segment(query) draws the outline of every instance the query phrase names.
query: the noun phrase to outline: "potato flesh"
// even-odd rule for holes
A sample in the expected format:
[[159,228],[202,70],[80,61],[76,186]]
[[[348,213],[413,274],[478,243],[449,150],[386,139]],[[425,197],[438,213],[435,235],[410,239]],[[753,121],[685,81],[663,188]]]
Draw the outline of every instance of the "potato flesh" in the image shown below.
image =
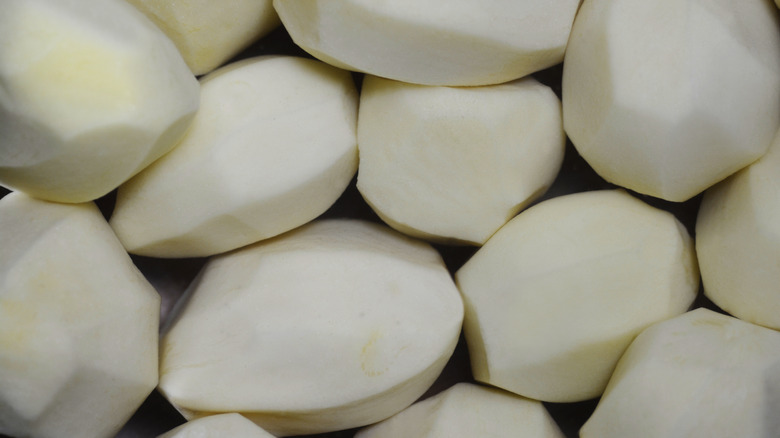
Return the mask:
[[705,193],[697,220],[697,252],[701,268],[704,292],[715,304],[740,319],[780,330],[780,233],[780,133],[769,152],[757,162],[710,189]]
[[780,409],[780,333],[704,309],[698,309],[651,327],[637,337],[621,360],[595,412],[580,431],[581,438],[637,437],[641,438],[724,437],[767,438],[776,436],[780,423],[776,414]]
[[501,83],[522,77],[560,62],[579,0],[530,0],[518,1],[494,0],[478,2],[460,0],[418,2],[413,0],[378,2],[370,0],[351,0],[335,2],[326,0],[274,0],[274,6],[295,43],[316,57],[338,67],[411,83],[430,85],[474,86]]
[[197,83],[172,44],[151,22],[122,0],[106,0],[97,4],[84,0],[4,0],[0,17],[0,39],[15,42],[0,47],[0,77],[4,90],[0,95],[0,131],[4,138],[0,151],[0,184],[40,198],[63,202],[85,202],[104,195],[172,148],[184,132],[198,107]]
[[280,24],[271,0],[233,0],[229,2],[214,2],[210,0],[180,0],[173,2],[163,2],[151,0],[128,0],[163,30],[176,45],[185,61],[195,75],[202,75],[210,72],[220,66],[253,42],[271,31]]
[[355,174],[358,160],[356,138],[357,95],[350,75],[317,61],[300,58],[268,56],[246,60],[220,69],[202,79],[202,104],[191,128],[176,149],[121,187],[110,223],[129,252],[153,257],[186,257],[207,256],[227,251],[288,231],[313,219],[333,204]]
[[633,338],[646,326],[684,312],[695,298],[699,279],[692,242],[687,232],[671,214],[653,208],[622,191],[595,191],[560,197],[545,201],[521,213],[496,233],[455,275],[467,308],[463,331],[468,343],[474,377],[478,380],[535,399],[558,402],[579,401],[598,396],[603,390],[618,359]]
[[273,438],[273,436],[239,414],[233,413],[206,417],[191,421],[172,430],[158,437],[159,438],[224,438],[228,437],[237,438]]
[[167,398],[189,418],[223,412],[239,412],[272,433],[281,435],[314,433],[355,427],[384,419],[412,403],[434,382],[456,345],[462,319],[462,305],[458,292],[436,252],[426,245],[405,238],[383,227],[355,221],[335,220],[315,223],[270,241],[215,258],[207,264],[190,292],[192,296],[163,338],[160,387]]
[[360,156],[358,188],[365,199],[385,222],[406,234],[435,241],[460,242],[481,245],[499,228],[522,208],[544,192],[556,176],[562,161],[565,141],[560,114],[560,101],[549,88],[530,78],[496,86],[463,88],[418,86],[367,76],[362,86],[358,132]]
[[358,431],[354,438],[431,438],[435,437],[466,438],[501,438],[506,437],[527,438],[564,438],[563,434],[540,402],[524,398],[496,389],[468,383],[459,383],[436,395],[415,404],[385,421]]
[[73,436],[88,438],[110,436],[117,432],[157,384],[157,343],[160,297],[137,270],[95,206],[90,204],[63,205],[34,200],[17,192],[4,197],[0,203],[0,302],[0,432],[16,436],[56,437]]
[[687,200],[762,156],[767,150],[780,124],[780,104],[780,19],[775,8],[763,0],[747,0],[738,4],[728,0],[666,0],[649,2],[642,0],[589,0],[584,2],[575,22],[564,62],[563,85],[563,113],[565,130],[580,154],[606,180],[638,192],[677,202]]

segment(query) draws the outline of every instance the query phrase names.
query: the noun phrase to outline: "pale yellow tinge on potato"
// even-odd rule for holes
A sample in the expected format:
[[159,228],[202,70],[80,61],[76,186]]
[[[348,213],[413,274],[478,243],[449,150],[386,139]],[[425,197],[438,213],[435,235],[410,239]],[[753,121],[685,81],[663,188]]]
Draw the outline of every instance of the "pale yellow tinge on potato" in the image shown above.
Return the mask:
[[181,53],[185,61],[195,75],[202,75],[210,72],[224,63],[254,42],[277,27],[280,22],[270,0],[232,0],[228,1],[194,0],[161,1],[156,0],[127,0],[151,19],[170,37]]
[[408,406],[428,389],[443,369],[458,340],[463,314],[461,298],[438,253],[429,245],[408,238],[384,226],[351,220],[331,220],[311,223],[290,233],[211,259],[191,287],[190,294],[161,340],[160,390],[188,419],[225,412],[238,412],[276,435],[311,434],[357,427],[385,419]]
[[696,245],[705,293],[715,304],[735,316],[747,321],[780,330],[780,132],[770,151],[758,161],[707,191],[704,195],[696,223],[697,239]]
[[115,435],[158,383],[158,331],[160,297],[133,264],[94,204],[65,205],[35,200],[19,193],[11,193],[0,201],[0,306],[0,434],[49,438],[73,437],[98,438]]
[[519,438],[564,438],[563,434],[541,402],[525,398],[497,389],[469,383],[461,382],[434,396],[414,404],[405,410],[386,420],[358,431],[355,438],[498,438],[512,437]]
[[466,305],[464,331],[468,344],[475,379],[529,397],[550,402],[568,402],[585,400],[601,394],[617,361],[634,336],[650,324],[683,313],[694,300],[698,289],[699,279],[692,239],[676,218],[669,213],[652,207],[622,191],[597,191],[574,194],[547,200],[522,212],[498,231],[455,275]]
[[780,410],[780,333],[705,309],[701,308],[650,327],[640,334],[622,357],[597,408],[579,432],[582,438],[732,438],[774,438],[780,429],[780,418],[776,415]]
[[139,12],[122,0],[107,0],[95,3],[87,0],[4,0],[0,17],[0,40],[10,42],[0,46],[0,131],[4,140],[0,147],[0,185],[43,199],[72,203],[89,201],[104,195],[173,148],[184,132],[199,106],[197,82],[168,38]]

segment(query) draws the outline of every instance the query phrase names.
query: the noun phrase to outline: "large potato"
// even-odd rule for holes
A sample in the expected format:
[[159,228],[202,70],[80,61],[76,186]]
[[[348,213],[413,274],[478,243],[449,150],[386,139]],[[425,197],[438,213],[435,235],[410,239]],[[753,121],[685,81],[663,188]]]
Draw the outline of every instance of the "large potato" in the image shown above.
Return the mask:
[[639,192],[672,201],[687,200],[759,158],[767,151],[780,122],[780,22],[777,9],[767,0],[585,0],[574,24],[565,59],[563,77],[563,113],[565,130],[580,154],[606,180]]
[[685,312],[696,296],[699,280],[692,240],[683,226],[669,213],[652,207],[622,191],[612,190],[581,193],[550,199],[525,210],[499,230],[455,275],[467,308],[464,325],[474,376],[477,380],[535,399],[557,402],[581,401],[600,395],[622,353],[641,330],[653,323]]
[[103,438],[113,436],[130,417],[158,382],[158,326],[161,298],[135,267],[97,208],[92,204],[63,205],[36,200],[19,193],[13,193],[0,200],[0,350],[0,434],[41,438]]
[[378,2],[374,0],[275,0],[274,5],[283,23],[295,42],[305,50],[319,59],[339,67],[406,82],[428,85],[485,85],[510,81],[561,62],[576,11],[580,0],[444,0],[433,1],[399,0]]
[[189,300],[185,302],[162,339],[160,390],[189,419],[225,412],[238,412],[275,435],[316,433],[360,426],[382,420],[402,410],[423,394],[438,376],[453,351],[459,336],[463,313],[460,296],[438,253],[427,244],[411,240],[383,226],[356,221],[334,220],[311,224],[276,238],[211,259],[191,287]]
[[155,25],[123,0],[0,0],[0,148],[0,184],[45,199],[64,202],[84,202],[103,196],[171,149],[182,136],[198,107],[198,84],[173,44]]
[[368,76],[362,86],[358,124],[358,137],[360,162],[357,186],[362,195],[383,220],[400,231],[418,237],[449,242],[454,241],[481,245],[500,227],[547,189],[557,174],[563,158],[565,139],[562,127],[560,102],[552,90],[530,78],[492,86],[463,88],[419,86]]

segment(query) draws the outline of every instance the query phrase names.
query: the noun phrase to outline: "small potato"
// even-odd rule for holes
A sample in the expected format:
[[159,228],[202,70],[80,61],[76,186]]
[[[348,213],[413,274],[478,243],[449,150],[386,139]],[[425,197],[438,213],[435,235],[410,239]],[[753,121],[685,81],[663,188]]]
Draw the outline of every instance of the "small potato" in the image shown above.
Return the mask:
[[474,376],[477,380],[535,399],[554,402],[572,402],[598,397],[604,389],[617,361],[635,336],[647,326],[686,311],[697,294],[699,279],[692,240],[683,226],[670,213],[653,208],[623,191],[611,190],[580,193],[551,199],[523,211],[498,231],[455,275],[467,308],[464,325]]
[[158,383],[158,326],[160,310],[160,296],[135,267],[97,208],[92,203],[65,205],[36,200],[19,193],[11,193],[0,200],[0,350],[0,435],[43,438],[103,438],[115,435]]
[[224,63],[255,41],[268,33],[280,24],[271,0],[232,0],[228,1],[194,0],[161,1],[157,0],[128,0],[163,30],[176,45],[185,61],[195,75],[202,75],[210,72]]
[[705,294],[716,304],[736,317],[757,324],[780,330],[780,132],[765,157],[707,191],[702,201],[696,224],[697,239],[696,246]]
[[201,109],[183,140],[176,149],[121,187],[110,223],[129,252],[153,257],[193,257],[217,254],[272,237],[304,224],[327,210],[339,197],[355,174],[358,162],[356,138],[357,92],[349,74],[318,61],[288,56],[266,56],[242,61],[222,68],[203,78]]
[[157,438],[274,438],[272,435],[266,432],[252,422],[239,414],[233,413],[224,414],[209,416],[188,422],[162,435]]
[[768,149],[780,123],[780,15],[768,0],[585,0],[576,18],[565,56],[562,89],[564,127],[577,151],[606,180],[638,192],[676,202],[687,200],[761,157]]
[[410,0],[378,1],[374,0],[274,0],[274,6],[287,30],[298,45],[315,57],[338,67],[410,83],[429,85],[474,86],[500,83],[517,79],[561,62],[571,28],[580,0],[428,0],[424,1]]
[[437,395],[415,404],[385,421],[360,430],[354,438],[476,438],[563,438],[564,436],[541,402],[524,398],[501,390],[468,383],[459,383]]
[[0,184],[41,199],[75,203],[93,200],[108,193],[174,147],[184,133],[198,108],[199,94],[198,84],[172,43],[154,24],[123,0],[0,0],[0,147]]
[[500,85],[463,88],[419,86],[368,76],[363,83],[358,121],[359,164],[358,189],[377,214],[394,228],[410,235],[437,241],[458,242],[481,245],[500,227],[547,189],[557,175],[563,158],[565,139],[562,127],[560,101],[551,90],[530,77]]
[[581,438],[770,438],[778,436],[780,429],[780,340],[780,333],[705,309],[697,309],[683,315],[652,326],[641,333],[622,357],[596,410],[580,431]]

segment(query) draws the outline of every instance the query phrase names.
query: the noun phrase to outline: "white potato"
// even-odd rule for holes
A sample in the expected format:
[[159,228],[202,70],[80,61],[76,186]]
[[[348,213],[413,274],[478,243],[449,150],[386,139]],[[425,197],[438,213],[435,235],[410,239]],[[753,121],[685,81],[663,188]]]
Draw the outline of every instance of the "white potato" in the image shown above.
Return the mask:
[[780,333],[704,309],[697,309],[686,314],[650,327],[639,335],[622,357],[596,410],[580,431],[581,438],[733,438],[775,438],[780,428],[780,339]]
[[685,229],[673,215],[650,206],[620,190],[579,193],[547,200],[522,212],[498,231],[455,275],[466,305],[464,331],[468,344],[474,376],[477,380],[538,400],[558,402],[571,402],[597,397],[604,389],[618,359],[639,332],[650,324],[685,312],[697,294],[699,280],[692,240]]
[[524,398],[496,389],[468,383],[459,383],[437,395],[415,404],[392,417],[377,424],[358,431],[354,438],[476,438],[563,438],[564,436],[541,402]]
[[128,0],[163,30],[176,45],[185,61],[195,75],[201,75],[209,72],[220,66],[256,40],[267,34],[279,25],[279,19],[272,5],[272,0],[232,0],[228,1],[194,0],[161,1],[156,0]]
[[563,158],[565,139],[562,127],[560,102],[552,90],[531,78],[494,86],[459,88],[411,85],[367,75],[362,86],[358,127],[358,138],[360,161],[357,186],[364,198],[381,218],[398,230],[413,236],[434,240],[463,242],[481,245],[501,226],[547,189],[557,174]]
[[697,217],[696,232],[697,237],[696,246],[705,294],[718,306],[741,319],[780,330],[780,132],[770,151],[760,160],[706,192]]
[[335,66],[411,83],[430,85],[485,85],[510,81],[561,62],[579,0],[489,0],[485,1],[459,0],[433,1],[399,0],[378,2],[374,0],[275,0],[274,5],[283,23],[295,42],[312,55]]
[[780,23],[777,10],[768,0],[585,0],[575,21],[565,58],[563,76],[563,114],[565,130],[580,154],[606,180],[639,192],[672,201],[687,200],[759,158],[767,151],[780,124]]
[[172,148],[184,133],[198,107],[198,84],[173,44],[156,26],[123,0],[0,0],[0,109],[0,184],[40,198],[63,202],[85,202],[106,194]]
[[156,385],[158,376],[158,331],[160,297],[135,267],[97,208],[92,204],[63,205],[33,199],[19,193],[13,193],[0,200],[0,348],[0,434],[41,438],[69,437],[92,438],[113,436],[130,417]]
[[160,390],[188,419],[225,412],[238,412],[275,435],[309,434],[350,428],[377,422],[399,412],[424,393],[440,373],[457,344],[463,315],[462,303],[456,287],[437,252],[428,245],[407,238],[383,226],[350,220],[319,221],[278,237],[210,260],[196,279],[171,326],[162,339]]
[[159,438],[272,438],[274,437],[255,424],[239,414],[233,413],[213,415],[188,422],[158,437]]
[[176,149],[120,187],[110,223],[129,252],[154,257],[182,257],[205,256],[227,251],[288,231],[317,217],[336,201],[355,174],[358,162],[356,139],[357,93],[350,74],[317,61],[294,57],[269,56],[249,59],[222,68],[203,78],[201,108],[186,136]]

